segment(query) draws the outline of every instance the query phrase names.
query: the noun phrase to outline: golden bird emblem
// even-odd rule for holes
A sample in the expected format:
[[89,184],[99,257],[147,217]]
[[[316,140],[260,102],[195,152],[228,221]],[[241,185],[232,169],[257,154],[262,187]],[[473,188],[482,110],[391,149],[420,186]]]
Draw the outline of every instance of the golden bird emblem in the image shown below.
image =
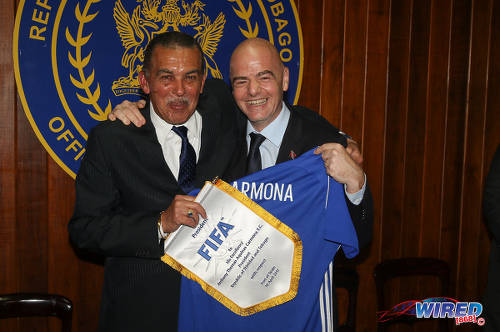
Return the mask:
[[129,69],[128,76],[120,78],[119,81],[115,81],[113,85],[118,84],[123,86],[134,87],[139,86],[137,76],[142,68],[142,63],[144,56],[143,52],[150,40],[153,32],[159,29],[158,25],[141,17],[141,10],[139,6],[134,9],[130,17],[120,0],[115,3],[113,14],[116,23],[116,27],[121,40],[122,44],[125,49],[121,61],[122,66]]
[[205,55],[205,64],[207,69],[214,78],[223,78],[221,73],[216,63],[213,58],[217,50],[218,43],[223,35],[223,31],[226,20],[224,15],[221,11],[213,23],[211,23],[210,19],[207,15],[203,14],[203,23],[193,28],[198,32],[194,36],[200,45]]
[[183,14],[181,14],[181,9],[178,4],[178,0],[167,0],[165,5],[161,6],[161,11],[157,11],[161,4],[160,0],[138,0],[138,2],[143,2],[143,8],[142,12],[147,19],[162,23],[162,28],[157,32],[158,34],[169,30],[170,28],[176,31],[180,31],[178,26],[193,26],[197,24],[200,19],[199,14],[199,10],[203,11],[204,3],[199,0],[195,0],[193,4],[188,4],[182,1]]
[[219,43],[223,35],[224,26],[226,22],[225,15],[221,11],[213,23],[208,16],[202,13],[206,5],[200,0],[188,3],[183,0],[180,7],[179,0],[135,0],[139,4],[129,14],[123,5],[121,0],[116,0],[113,12],[113,16],[120,39],[125,50],[120,64],[128,70],[128,74],[113,82],[112,89],[116,96],[127,94],[141,94],[140,86],[138,80],[138,74],[142,69],[145,48],[151,39],[156,35],[169,30],[179,31],[179,26],[186,27],[191,26],[196,32],[194,37],[200,45],[204,54],[204,59],[207,70],[214,78],[223,78],[214,57]]

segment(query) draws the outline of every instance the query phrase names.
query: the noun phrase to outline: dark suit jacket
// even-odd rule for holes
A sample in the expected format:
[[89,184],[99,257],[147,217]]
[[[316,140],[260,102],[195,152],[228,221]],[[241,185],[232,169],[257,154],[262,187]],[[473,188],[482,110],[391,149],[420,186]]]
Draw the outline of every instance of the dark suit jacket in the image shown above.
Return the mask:
[[490,249],[490,253],[488,271],[488,278],[486,290],[484,298],[486,322],[485,331],[500,331],[500,306],[498,299],[500,296],[500,204],[500,145],[498,147],[492,161],[488,175],[486,179],[483,198],[483,214],[492,237]]
[[[325,119],[316,113],[304,107],[287,105],[291,112],[290,117],[279,151],[276,164],[293,159],[291,155],[292,151],[297,157],[311,149],[328,142],[340,143],[345,147],[347,143],[345,137],[339,133],[338,129],[334,127]],[[357,233],[360,249],[370,243],[372,236],[373,214],[373,200],[368,184],[362,202],[358,205],[354,205],[346,197],[346,200],[353,223]],[[241,140],[241,147],[238,153],[233,160],[231,169],[226,175],[227,180],[231,181],[239,178],[245,175],[247,147],[244,136]],[[238,125],[240,132],[246,133],[246,120],[240,117]]]
[[[158,242],[157,223],[160,212],[168,207],[176,194],[184,194],[167,165],[146,107],[143,113],[146,119],[146,125],[140,128],[124,125],[119,121],[101,123],[90,132],[84,157],[76,181],[76,200],[74,214],[69,223],[69,233],[72,241],[77,247],[106,256],[99,327],[100,331],[176,331],[179,295],[180,274],[159,260],[164,251]],[[229,90],[222,81],[206,81],[204,94],[200,98],[197,109],[202,117],[202,130],[201,147],[196,170],[196,186],[201,187],[205,181],[221,175],[226,171],[241,134],[237,134],[235,126],[237,112]]]
[[[276,164],[293,159],[292,155],[299,156],[309,150],[325,143],[340,143],[345,147],[347,144],[345,137],[339,133],[339,130],[333,126],[325,119],[316,113],[304,107],[287,105],[291,112],[289,121],[278,154]],[[367,246],[371,242],[373,223],[373,200],[368,183],[363,198],[359,205],[352,204],[346,196],[346,200],[350,215],[357,234],[360,248]],[[241,140],[241,147],[232,162],[232,166],[224,178],[230,181],[237,179],[245,175],[247,152],[247,143],[245,137],[247,120],[243,116],[239,119],[238,126],[238,131],[244,134]],[[334,310],[334,331],[338,324],[337,310]],[[333,295],[334,307],[336,307],[336,298],[335,293]]]

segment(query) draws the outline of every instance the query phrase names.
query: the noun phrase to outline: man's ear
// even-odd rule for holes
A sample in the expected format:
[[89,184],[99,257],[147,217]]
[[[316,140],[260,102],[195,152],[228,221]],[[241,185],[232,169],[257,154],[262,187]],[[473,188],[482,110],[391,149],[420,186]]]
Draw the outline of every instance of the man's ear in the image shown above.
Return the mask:
[[200,94],[203,93],[204,85],[207,77],[207,73],[206,71],[203,75],[200,89]]
[[289,86],[289,69],[285,66],[284,65],[283,74],[283,78],[282,87],[283,91],[287,91]]
[[138,77],[141,88],[145,94],[149,94],[150,92],[150,90],[148,82],[146,78],[146,74],[144,71],[140,71]]

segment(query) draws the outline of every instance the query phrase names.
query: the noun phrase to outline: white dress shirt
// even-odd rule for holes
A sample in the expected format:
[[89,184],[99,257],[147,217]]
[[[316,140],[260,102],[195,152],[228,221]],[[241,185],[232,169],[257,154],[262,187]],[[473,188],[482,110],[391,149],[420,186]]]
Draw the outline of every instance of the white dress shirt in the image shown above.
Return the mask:
[[247,153],[248,155],[251,140],[250,137],[250,133],[254,132],[262,135],[266,138],[259,147],[259,150],[261,155],[262,169],[273,166],[275,165],[283,137],[289,121],[290,115],[290,111],[283,103],[283,107],[276,119],[267,126],[260,132],[256,131],[251,124],[250,121],[247,121],[246,137],[247,143]]
[[[171,130],[173,126],[165,121],[155,112],[152,103],[150,106],[150,114],[152,123],[155,129],[158,140],[162,148],[163,156],[169,168],[177,181],[178,178],[180,163],[179,159],[181,151],[182,141],[181,137]],[[196,155],[196,161],[198,161],[199,153],[201,145],[202,117],[196,109],[193,115],[184,123],[175,126],[184,126],[188,128],[187,135],[189,142],[194,148]]]
[[[261,155],[262,169],[275,165],[283,138],[285,132],[290,118],[290,111],[286,105],[282,102],[282,109],[277,117],[267,126],[260,132],[254,129],[250,121],[247,121],[246,135],[247,147],[247,155],[250,144],[250,133],[254,132],[262,135],[267,139],[260,145],[259,150]],[[357,192],[352,194],[347,192],[347,186],[344,185],[345,192],[348,198],[353,204],[358,205],[362,200],[366,187],[366,174],[365,176],[365,180],[362,188]]]
[[[168,123],[164,120],[155,112],[152,104],[150,104],[150,113],[151,121],[154,127],[159,142],[161,146],[164,158],[175,179],[178,180],[178,177],[180,165],[180,156],[182,144],[182,140],[180,136],[175,133],[172,129],[173,125]],[[184,123],[176,126],[184,125],[188,130],[187,135],[189,142],[194,148],[196,155],[196,161],[198,161],[199,153],[201,145],[202,117],[196,109],[193,115]],[[164,232],[162,228],[158,226],[158,237],[159,241],[167,236],[169,234]]]

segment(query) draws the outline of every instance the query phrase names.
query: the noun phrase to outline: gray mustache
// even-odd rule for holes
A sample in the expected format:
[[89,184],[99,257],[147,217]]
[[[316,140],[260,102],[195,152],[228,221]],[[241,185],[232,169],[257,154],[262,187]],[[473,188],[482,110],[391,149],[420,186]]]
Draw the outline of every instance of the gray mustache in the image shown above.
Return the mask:
[[179,104],[180,103],[188,104],[189,102],[189,100],[187,98],[183,97],[179,97],[177,98],[171,98],[167,99],[167,102],[168,104],[173,103]]

